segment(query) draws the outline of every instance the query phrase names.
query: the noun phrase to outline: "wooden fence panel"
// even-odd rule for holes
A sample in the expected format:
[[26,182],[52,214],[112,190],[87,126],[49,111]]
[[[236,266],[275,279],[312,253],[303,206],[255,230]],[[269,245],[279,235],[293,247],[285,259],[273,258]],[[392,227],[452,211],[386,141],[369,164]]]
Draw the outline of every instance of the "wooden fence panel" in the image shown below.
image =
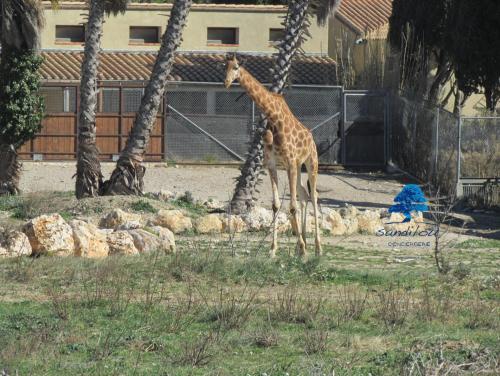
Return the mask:
[[[36,138],[28,142],[17,151],[21,159],[32,160],[35,154],[39,154],[43,160],[72,160],[76,159],[77,137],[77,113],[73,112],[47,114],[42,123],[42,127]],[[114,155],[118,155],[124,146],[135,117],[135,113],[97,113],[96,118],[97,137],[96,142],[102,160],[111,161]],[[146,160],[155,161],[163,160],[165,155],[164,144],[164,117],[160,110],[151,137],[151,141],[146,153]],[[74,89],[77,96],[70,102],[71,106],[63,106],[73,110],[78,108],[78,90]],[[67,88],[73,88],[70,86],[63,86]],[[62,91],[55,94],[61,95]],[[121,103],[118,108],[123,108]],[[120,95],[119,102],[123,97]],[[118,86],[111,86],[118,89]]]

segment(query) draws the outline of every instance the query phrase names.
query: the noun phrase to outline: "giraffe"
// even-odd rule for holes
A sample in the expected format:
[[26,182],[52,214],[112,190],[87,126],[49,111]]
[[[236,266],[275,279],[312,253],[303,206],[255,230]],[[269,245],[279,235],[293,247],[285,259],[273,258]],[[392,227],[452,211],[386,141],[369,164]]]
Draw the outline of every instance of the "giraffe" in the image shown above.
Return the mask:
[[[293,114],[281,94],[270,92],[239,63],[235,55],[227,59],[225,87],[229,88],[236,79],[251,98],[268,119],[268,126],[263,134],[264,152],[264,166],[268,169],[271,182],[273,198],[272,206],[275,220],[281,204],[279,199],[277,165],[280,165],[286,169],[288,177],[290,193],[290,218],[292,227],[298,238],[296,251],[298,256],[305,256],[306,250],[305,236],[306,230],[307,204],[309,197],[313,205],[315,221],[315,253],[318,257],[322,253],[319,229],[317,194],[316,186],[318,173],[318,159],[316,146],[311,133]],[[274,257],[278,248],[276,219],[273,223],[273,238],[270,256]],[[304,163],[308,174],[309,192],[301,182],[301,168]],[[297,206],[297,193],[299,197],[301,214],[299,214]],[[301,219],[301,226],[299,226],[299,215]]]

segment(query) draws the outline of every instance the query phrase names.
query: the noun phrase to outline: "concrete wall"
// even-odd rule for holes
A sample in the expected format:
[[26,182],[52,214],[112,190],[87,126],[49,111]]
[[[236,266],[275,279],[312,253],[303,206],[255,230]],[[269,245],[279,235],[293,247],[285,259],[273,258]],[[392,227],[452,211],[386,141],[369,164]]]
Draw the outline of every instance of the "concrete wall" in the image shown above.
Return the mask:
[[[185,51],[239,51],[267,53],[272,53],[277,51],[269,42],[269,28],[281,28],[282,18],[285,14],[285,8],[281,6],[246,6],[212,5],[198,4],[192,6],[180,50]],[[102,48],[106,50],[157,50],[159,45],[129,44],[129,26],[159,26],[162,34],[165,30],[171,5],[165,4],[131,4],[125,14],[112,15],[106,18],[102,40]],[[58,9],[53,10],[47,2],[45,8],[46,25],[42,33],[42,49],[81,49],[84,45],[80,43],[63,43],[55,41],[55,31],[56,25],[77,25],[83,23],[88,12],[85,8],[84,3],[61,3]],[[233,27],[239,29],[239,45],[207,45],[207,27]],[[307,41],[303,47],[306,53],[327,55],[328,51],[328,27],[319,27],[314,23],[311,27],[311,33],[314,37]]]

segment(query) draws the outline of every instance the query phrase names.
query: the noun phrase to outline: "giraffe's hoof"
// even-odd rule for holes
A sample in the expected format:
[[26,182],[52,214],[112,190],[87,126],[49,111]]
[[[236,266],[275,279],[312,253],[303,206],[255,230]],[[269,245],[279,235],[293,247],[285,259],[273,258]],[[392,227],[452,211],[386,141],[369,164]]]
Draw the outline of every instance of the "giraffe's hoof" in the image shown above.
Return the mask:
[[276,249],[271,249],[269,253],[269,257],[271,258],[275,258],[276,256]]
[[304,257],[306,254],[306,248],[305,243],[301,242],[297,243],[296,251],[296,255],[299,257]]

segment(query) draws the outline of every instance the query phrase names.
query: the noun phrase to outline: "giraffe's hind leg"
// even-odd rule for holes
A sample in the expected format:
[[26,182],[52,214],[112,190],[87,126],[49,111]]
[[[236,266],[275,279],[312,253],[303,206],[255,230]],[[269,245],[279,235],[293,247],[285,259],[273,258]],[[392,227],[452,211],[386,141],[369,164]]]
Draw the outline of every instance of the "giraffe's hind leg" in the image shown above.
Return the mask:
[[291,164],[288,169],[288,174],[290,193],[290,211],[292,226],[292,228],[296,230],[297,236],[297,245],[296,252],[298,256],[304,256],[306,252],[305,248],[305,244],[301,232],[301,228],[299,225],[299,217],[297,209],[297,164]]
[[306,160],[306,168],[307,168],[310,187],[311,200],[313,205],[315,221],[315,252],[316,256],[320,256],[322,252],[321,241],[320,237],[318,203],[317,187],[318,167],[318,161],[316,151]]
[[307,225],[307,206],[309,198],[309,194],[307,190],[302,183],[302,179],[301,170],[302,164],[298,164],[297,171],[298,175],[297,182],[297,190],[298,196],[300,203],[300,210],[301,226],[302,230],[301,232],[304,243],[306,243]]

